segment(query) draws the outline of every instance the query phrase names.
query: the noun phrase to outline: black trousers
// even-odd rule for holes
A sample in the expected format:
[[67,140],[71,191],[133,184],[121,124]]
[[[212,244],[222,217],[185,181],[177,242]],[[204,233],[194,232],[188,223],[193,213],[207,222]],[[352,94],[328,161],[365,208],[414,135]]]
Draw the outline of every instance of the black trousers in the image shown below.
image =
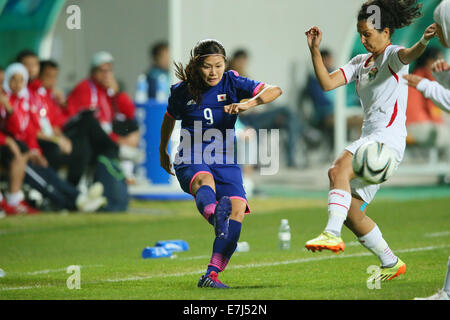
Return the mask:
[[76,210],[76,199],[80,193],[74,186],[60,178],[57,173],[52,168],[48,167],[47,168],[34,165],[29,163],[25,170],[25,182],[33,188],[39,191],[42,195],[50,200],[55,209],[59,210],[63,209]]
[[72,143],[72,153],[68,155],[62,153],[57,144],[40,141],[40,145],[51,167],[57,170],[63,165],[67,165],[68,171],[67,181],[74,185],[78,185],[79,181],[89,165],[95,163],[98,156],[103,155],[112,158],[118,158],[119,148],[117,144],[111,140],[109,136],[104,131],[95,117],[93,111],[86,110],[73,117],[63,128],[64,135],[70,139]]

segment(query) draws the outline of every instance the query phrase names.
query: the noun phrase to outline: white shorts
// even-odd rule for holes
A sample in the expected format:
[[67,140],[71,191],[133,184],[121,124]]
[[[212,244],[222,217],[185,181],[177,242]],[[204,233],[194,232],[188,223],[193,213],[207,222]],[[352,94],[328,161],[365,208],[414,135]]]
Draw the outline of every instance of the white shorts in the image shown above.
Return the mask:
[[[398,167],[399,163],[402,161],[406,144],[405,138],[399,139],[392,139],[393,135],[391,134],[385,134],[391,132],[378,132],[362,137],[351,144],[344,149],[354,154],[359,147],[363,144],[370,141],[380,142],[384,143],[393,151],[396,156],[397,161],[396,166]],[[380,187],[380,184],[372,184],[368,183],[360,178],[356,178],[352,180],[351,179],[350,183],[352,195],[358,195],[361,199],[367,203],[371,202],[375,196],[376,193]]]

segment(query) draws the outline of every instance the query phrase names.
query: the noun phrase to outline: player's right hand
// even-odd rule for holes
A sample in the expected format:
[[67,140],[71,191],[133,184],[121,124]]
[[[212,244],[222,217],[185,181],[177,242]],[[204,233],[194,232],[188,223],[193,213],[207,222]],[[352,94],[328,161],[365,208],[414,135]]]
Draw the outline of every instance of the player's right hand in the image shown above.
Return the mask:
[[307,36],[307,40],[309,48],[312,49],[318,49],[322,39],[322,33],[320,29],[316,26],[315,26],[306,31],[305,34]]
[[160,164],[163,169],[168,173],[174,176],[176,175],[172,172],[172,165],[170,161],[170,157],[166,150],[162,151],[160,149]]

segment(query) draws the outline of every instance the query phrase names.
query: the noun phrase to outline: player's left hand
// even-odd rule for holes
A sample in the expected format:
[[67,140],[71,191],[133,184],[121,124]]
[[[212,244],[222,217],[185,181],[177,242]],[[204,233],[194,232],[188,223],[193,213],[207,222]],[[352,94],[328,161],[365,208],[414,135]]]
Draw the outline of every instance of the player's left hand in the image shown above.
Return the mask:
[[249,105],[246,103],[235,103],[228,105],[224,106],[224,111],[229,114],[237,114],[245,111],[249,109]]
[[434,22],[432,25],[428,26],[424,32],[424,36],[425,40],[431,40],[435,35],[436,37],[437,27],[435,23]]
[[409,75],[405,75],[402,77],[408,81],[408,85],[412,87],[416,88],[419,83],[424,79],[423,77],[411,74],[407,74]]

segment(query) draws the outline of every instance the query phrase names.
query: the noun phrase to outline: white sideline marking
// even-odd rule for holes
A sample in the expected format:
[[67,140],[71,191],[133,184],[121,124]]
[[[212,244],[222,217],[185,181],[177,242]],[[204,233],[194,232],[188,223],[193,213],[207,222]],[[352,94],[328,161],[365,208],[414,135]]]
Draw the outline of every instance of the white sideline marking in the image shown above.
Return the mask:
[[450,235],[450,231],[443,231],[443,232],[427,233],[426,232],[425,237],[437,237],[446,236]]
[[24,286],[20,287],[17,287],[3,288],[0,290],[5,291],[20,290],[24,290],[31,289],[40,288],[40,286]]
[[[27,272],[24,274],[28,275],[33,275],[44,274],[60,272],[64,272],[67,270],[67,266],[66,268],[55,269],[37,270],[39,271]],[[80,266],[80,268],[95,267],[103,267],[103,265],[88,265],[84,266]]]
[[[325,260],[338,259],[351,258],[367,256],[371,256],[373,254],[369,252],[362,252],[362,253],[334,255],[319,257],[305,258],[275,262],[255,263],[230,266],[227,270],[248,268],[267,267],[281,265],[295,264],[319,261]],[[155,278],[180,277],[190,275],[201,274],[205,268],[193,271],[168,274],[162,274],[143,276],[136,276],[124,278],[110,279],[88,282],[86,283],[92,284],[106,282],[117,282],[134,281],[145,280]],[[396,250],[397,253],[407,253],[433,250],[445,248],[450,248],[450,243],[449,245],[431,246]],[[35,286],[19,287],[1,288],[0,291],[15,290],[25,290],[27,289],[42,288],[39,285]],[[45,286],[48,287],[55,287],[53,286]]]

